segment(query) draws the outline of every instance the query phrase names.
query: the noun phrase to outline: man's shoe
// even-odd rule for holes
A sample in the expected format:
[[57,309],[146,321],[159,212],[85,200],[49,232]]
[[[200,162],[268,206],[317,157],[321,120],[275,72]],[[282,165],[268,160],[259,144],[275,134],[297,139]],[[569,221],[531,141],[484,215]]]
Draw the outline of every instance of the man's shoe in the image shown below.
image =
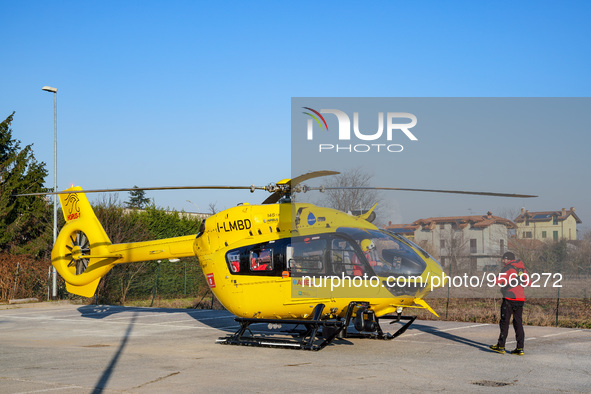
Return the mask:
[[510,354],[522,356],[524,355],[524,352],[522,348],[517,348],[510,352],[512,353]]
[[492,345],[491,344],[490,349],[501,354],[505,354],[505,348],[497,345]]

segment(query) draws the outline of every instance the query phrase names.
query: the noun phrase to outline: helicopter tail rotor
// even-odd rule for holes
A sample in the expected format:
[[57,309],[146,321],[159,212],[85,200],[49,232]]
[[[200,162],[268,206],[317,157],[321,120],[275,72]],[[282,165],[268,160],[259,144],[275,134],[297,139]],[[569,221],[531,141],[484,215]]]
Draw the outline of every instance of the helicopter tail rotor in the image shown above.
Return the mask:
[[[68,292],[88,297],[92,296],[96,290],[101,277],[105,275],[112,267],[118,256],[114,255],[110,256],[107,247],[112,243],[97,218],[87,198],[80,187],[73,187],[67,190],[71,193],[59,195],[61,205],[66,223],[57,237],[52,253],[52,264],[64,279],[66,283],[66,287]],[[95,256],[105,256],[99,260]]]
[[93,296],[98,286],[100,279],[116,264],[176,258],[194,256],[193,246],[195,235],[141,242],[116,244],[112,243],[94,212],[90,203],[80,187],[73,187],[66,190],[67,194],[59,194],[60,201],[66,223],[57,237],[51,256],[52,264],[63,278],[68,292],[86,297]]

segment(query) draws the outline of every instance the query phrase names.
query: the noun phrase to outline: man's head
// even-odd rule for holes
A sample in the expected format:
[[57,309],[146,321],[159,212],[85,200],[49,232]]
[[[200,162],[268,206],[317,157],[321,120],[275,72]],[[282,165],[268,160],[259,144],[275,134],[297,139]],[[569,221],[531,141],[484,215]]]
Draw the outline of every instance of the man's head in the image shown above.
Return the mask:
[[504,261],[504,262],[516,260],[515,254],[512,252],[506,252],[502,257],[502,261]]

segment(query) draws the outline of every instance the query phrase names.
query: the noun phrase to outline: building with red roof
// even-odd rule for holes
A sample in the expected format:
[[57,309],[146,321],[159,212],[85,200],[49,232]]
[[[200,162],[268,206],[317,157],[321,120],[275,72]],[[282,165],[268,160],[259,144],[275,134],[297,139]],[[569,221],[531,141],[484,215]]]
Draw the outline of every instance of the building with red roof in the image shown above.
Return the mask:
[[415,220],[412,224],[385,226],[386,230],[405,236],[411,232],[415,242],[438,257],[443,267],[447,268],[453,265],[469,272],[495,270],[500,263],[500,258],[508,249],[509,230],[517,227],[511,220],[495,216],[490,211],[485,215],[454,216],[446,217],[433,217]]
[[545,241],[557,241],[562,239],[573,240],[577,240],[577,232],[576,225],[583,223],[575,213],[575,208],[573,206],[568,210],[564,208],[558,211],[547,211],[531,212],[522,207],[520,215],[513,221],[517,224],[516,238],[525,239],[531,239]]

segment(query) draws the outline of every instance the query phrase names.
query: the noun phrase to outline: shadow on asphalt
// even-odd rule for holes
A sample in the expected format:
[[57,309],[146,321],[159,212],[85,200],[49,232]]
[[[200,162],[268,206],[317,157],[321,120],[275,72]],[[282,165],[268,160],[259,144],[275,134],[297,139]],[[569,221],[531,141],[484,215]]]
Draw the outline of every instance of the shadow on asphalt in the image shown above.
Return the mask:
[[[229,312],[224,310],[190,309],[156,308],[115,306],[107,305],[88,305],[77,308],[83,318],[98,319],[98,320],[105,319],[121,313],[132,314],[130,328],[139,317],[151,315],[154,316],[161,314],[167,314],[186,315],[205,326],[219,330],[227,334],[234,334],[240,327],[239,323],[234,321],[235,316]],[[261,338],[274,338],[281,337],[290,338],[299,337],[300,332],[305,332],[304,327],[300,325],[288,324],[284,324],[278,329],[271,329],[267,323],[252,323],[250,332]],[[336,340],[328,346],[336,345],[352,345],[355,344],[346,339],[341,338]],[[164,320],[161,324],[167,324]],[[123,346],[126,340],[124,337]]]
[[494,353],[489,347],[489,344],[479,342],[468,339],[464,337],[458,336],[445,331],[439,331],[436,327],[419,324],[415,323],[412,327],[413,329],[445,339],[454,342],[473,347],[477,349],[482,351]]
[[181,315],[186,315],[206,326],[228,332],[233,332],[240,326],[234,320],[235,316],[229,312],[224,310],[192,309],[159,308],[147,307],[133,307],[106,305],[88,305],[77,308],[83,318],[98,319],[104,319],[117,314],[126,313],[132,313],[139,318],[143,315],[174,314]]
[[109,380],[114,372],[120,357],[122,354],[126,346],[134,325],[137,318],[137,313],[134,313],[128,326],[125,334],[121,341],[118,349],[113,356],[111,360],[101,375],[94,388],[92,393],[102,393],[107,386]]
[[[205,326],[219,330],[228,334],[234,334],[240,325],[234,321],[235,316],[226,310],[188,309],[132,307],[105,305],[87,305],[78,308],[81,317],[95,319],[104,319],[117,314],[124,313],[133,313],[133,319],[147,315],[169,314],[186,315]],[[476,342],[447,332],[443,332],[432,326],[415,323],[410,328],[417,330],[459,343],[474,347],[484,351],[490,351],[487,344]],[[293,325],[283,325],[279,330],[275,329],[270,329],[266,323],[255,323],[251,325],[253,331],[258,335],[263,337],[284,336],[290,336],[297,335],[296,331],[304,327]],[[353,345],[354,343],[345,338],[338,338],[330,345]],[[353,327],[353,322],[349,327],[349,332],[354,333],[358,332]],[[387,324],[381,324],[386,331],[391,326]]]

